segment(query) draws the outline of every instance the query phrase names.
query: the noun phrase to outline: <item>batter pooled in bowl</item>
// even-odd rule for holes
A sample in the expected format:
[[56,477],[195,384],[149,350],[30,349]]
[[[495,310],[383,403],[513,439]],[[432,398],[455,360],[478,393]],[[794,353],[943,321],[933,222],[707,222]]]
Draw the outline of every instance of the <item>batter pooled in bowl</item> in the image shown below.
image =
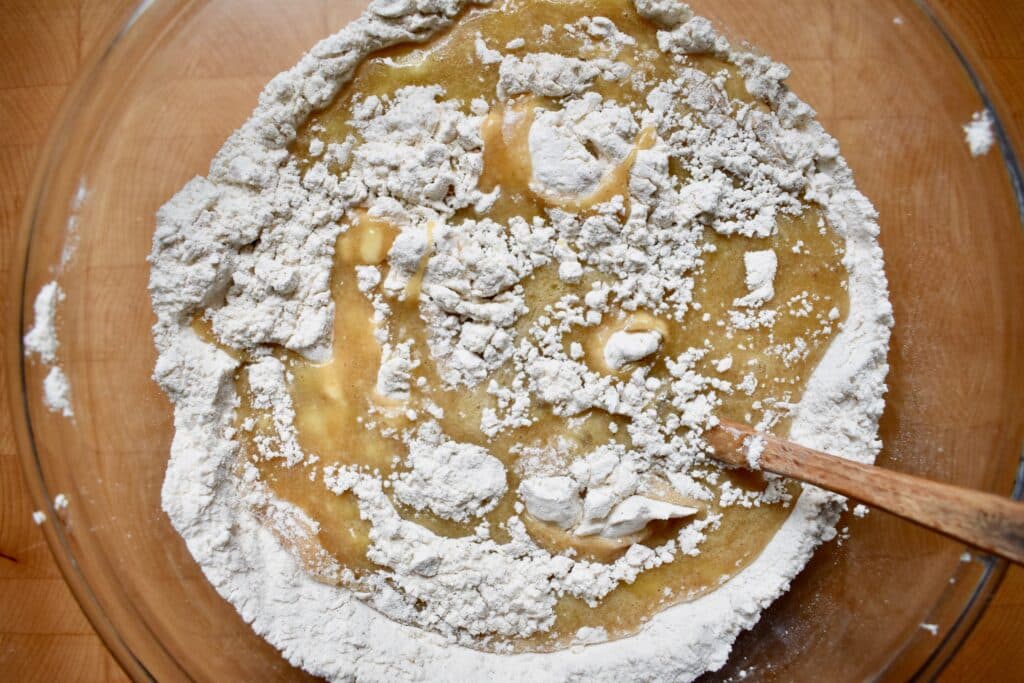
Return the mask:
[[778,478],[718,467],[701,435],[725,417],[787,435],[811,446],[870,461],[876,452],[890,317],[873,209],[856,190],[835,142],[783,83],[786,67],[738,50],[681,5],[646,1],[414,3],[382,2],[268,85],[255,114],[218,153],[208,178],[194,179],[160,211],[152,258],[158,380],[175,403],[177,431],[163,494],[166,511],[219,591],[295,664],[333,679],[689,679],[723,664],[733,641],[785,587],[836,522],[837,498]]

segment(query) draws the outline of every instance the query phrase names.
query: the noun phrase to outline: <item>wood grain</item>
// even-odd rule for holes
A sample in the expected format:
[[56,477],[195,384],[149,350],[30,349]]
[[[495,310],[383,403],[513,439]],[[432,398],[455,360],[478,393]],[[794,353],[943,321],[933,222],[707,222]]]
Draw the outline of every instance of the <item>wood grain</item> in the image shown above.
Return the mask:
[[933,481],[880,467],[848,460],[754,430],[746,425],[723,421],[707,433],[707,440],[715,450],[715,458],[733,467],[748,468],[747,451],[751,439],[761,439],[758,467],[765,471],[806,482],[851,498],[1024,565],[1024,504],[1001,496]]
[[[0,277],[8,278],[13,245],[32,172],[49,126],[68,87],[91,52],[104,45],[136,2],[129,0],[0,0]],[[45,542],[29,516],[31,512],[12,439],[6,393],[0,391],[0,679],[16,681],[122,681],[126,678],[87,622],[55,566]],[[999,0],[939,0],[933,4],[974,59],[985,83],[994,94],[1018,150],[1024,150],[1024,42],[1024,4]],[[946,681],[1009,680],[1019,677],[1024,665],[1024,569],[1014,567],[971,636],[940,679]],[[804,47],[807,58],[793,78],[811,78],[821,34],[793,42]],[[797,16],[794,27],[813,24]],[[853,50],[856,46],[836,46],[837,50]],[[831,107],[823,106],[822,113],[828,118]]]
[[[85,48],[103,44],[135,3],[129,0],[80,0],[73,3],[49,0],[1,0],[0,5],[0,277],[7,281],[25,198],[37,158],[64,95],[84,60]],[[0,392],[0,679],[12,681],[61,681],[93,683],[114,683],[128,680],[82,613],[72,593],[58,571],[40,531],[31,518],[32,509],[24,485],[9,420],[10,412],[6,392]],[[5,342],[10,330],[2,328],[0,332]],[[0,363],[0,373],[6,372],[6,366]]]

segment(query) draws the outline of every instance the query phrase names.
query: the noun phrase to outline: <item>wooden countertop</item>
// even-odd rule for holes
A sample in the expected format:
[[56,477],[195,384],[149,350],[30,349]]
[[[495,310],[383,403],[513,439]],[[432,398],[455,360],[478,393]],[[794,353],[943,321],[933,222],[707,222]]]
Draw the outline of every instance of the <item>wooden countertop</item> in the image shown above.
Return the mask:
[[[0,0],[0,278],[7,283],[20,217],[37,158],[63,96],[91,51],[105,44],[110,34],[119,26],[137,0]],[[122,681],[127,679],[83,615],[57,569],[40,532],[31,521],[31,506],[24,486],[10,424],[7,396],[0,393],[0,678],[12,681]],[[1024,152],[1024,3],[1001,0],[935,0],[932,4],[974,61],[989,89],[997,94],[997,105],[1021,157]],[[941,678],[945,681],[1015,680],[1024,675],[1024,568],[1012,567],[977,627]]]

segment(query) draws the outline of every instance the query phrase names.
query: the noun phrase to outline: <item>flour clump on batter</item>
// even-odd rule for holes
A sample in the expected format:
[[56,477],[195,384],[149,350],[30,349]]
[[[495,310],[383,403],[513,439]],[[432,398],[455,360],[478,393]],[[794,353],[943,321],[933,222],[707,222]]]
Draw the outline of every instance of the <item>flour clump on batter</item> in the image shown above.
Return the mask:
[[163,491],[165,511],[218,591],[295,664],[331,680],[690,679],[723,666],[735,637],[783,592],[836,522],[841,498],[758,471],[759,444],[748,444],[751,473],[721,467],[703,435],[726,418],[862,461],[876,456],[891,316],[873,208],[857,190],[836,143],[784,83],[787,67],[734,48],[707,22],[676,3],[647,0],[410,3],[374,1],[361,19],[328,39],[268,85],[253,116],[219,151],[206,178],[195,178],[159,211],[151,258],[157,380],[174,403],[176,432]]

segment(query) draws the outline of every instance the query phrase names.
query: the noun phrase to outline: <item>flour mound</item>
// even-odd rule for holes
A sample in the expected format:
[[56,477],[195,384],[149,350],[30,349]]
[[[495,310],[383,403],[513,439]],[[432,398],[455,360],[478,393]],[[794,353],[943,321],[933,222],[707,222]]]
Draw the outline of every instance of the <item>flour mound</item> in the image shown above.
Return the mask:
[[[353,102],[352,136],[329,145],[314,139],[305,167],[288,150],[309,114],[327,106],[368,55],[391,45],[425,40],[450,25],[467,4],[461,0],[375,0],[360,19],[320,44],[266,87],[252,116],[220,149],[206,177],[193,179],[159,210],[150,261],[157,381],[174,404],[176,431],[163,489],[163,507],[211,582],[289,661],[329,680],[690,680],[723,664],[737,635],[783,592],[836,523],[841,498],[808,486],[762,554],[718,590],[659,612],[634,637],[612,641],[602,628],[580,629],[573,648],[548,653],[510,654],[511,642],[549,631],[564,596],[596,606],[611,591],[680,556],[694,556],[719,522],[715,514],[688,522],[677,536],[655,547],[633,541],[615,561],[598,562],[541,548],[526,529],[531,516],[577,538],[632,539],[652,520],[686,519],[696,511],[675,498],[748,506],[788,501],[780,484],[757,496],[689,474],[708,452],[701,433],[716,424],[715,409],[728,391],[755,391],[753,373],[735,386],[694,370],[705,350],[695,348],[665,359],[667,377],[653,377],[642,361],[665,346],[661,333],[650,328],[613,334],[601,351],[611,374],[591,370],[581,346],[564,343],[568,334],[597,327],[615,310],[644,311],[680,322],[693,311],[694,274],[702,264],[705,231],[756,239],[772,235],[779,220],[817,202],[844,243],[843,263],[849,274],[849,315],[792,412],[791,436],[803,444],[867,462],[876,456],[891,315],[874,208],[854,187],[851,171],[809,107],[786,89],[787,67],[731,47],[706,21],[670,0],[635,0],[639,13],[659,25],[658,49],[675,57],[707,52],[734,64],[759,105],[736,105],[724,92],[724,78],[682,66],[639,103],[608,102],[593,90],[597,84],[644,77],[618,58],[631,39],[606,18],[592,17],[563,28],[585,42],[580,58],[523,52],[523,40],[496,48],[477,38],[475,67],[497,70],[497,104],[532,95],[559,99],[556,107],[537,110],[527,135],[531,192],[556,204],[541,216],[497,222],[484,215],[506,189],[480,190],[488,103],[450,100],[441,85],[419,85]],[[473,425],[491,439],[529,423],[532,408],[541,407],[573,424],[595,410],[626,421],[631,448],[603,443],[559,471],[540,448],[522,455],[521,485],[510,492],[506,467],[485,448],[444,435],[436,406],[425,405],[416,429],[389,432],[408,452],[391,478],[356,466],[319,466],[298,440],[288,367],[277,348],[317,361],[332,353],[334,245],[357,209],[401,227],[382,266],[360,266],[357,287],[372,305],[382,359],[375,390],[389,410],[410,412],[416,369],[427,353],[446,388],[484,388],[495,400]],[[358,576],[324,556],[318,581],[290,547],[324,531],[301,510],[273,496],[254,465],[239,465],[239,380],[274,430],[269,438],[243,423],[258,458],[308,468],[327,493],[354,500],[369,529],[367,557],[375,568]],[[776,253],[761,249],[746,254],[746,289],[729,323],[739,330],[772,325]],[[530,307],[522,281],[551,266],[564,283],[596,276],[593,289],[557,300],[523,326]],[[429,349],[394,339],[389,305],[405,301],[415,287]],[[628,159],[626,190],[580,213],[567,201],[590,196]],[[444,536],[409,518],[409,512],[476,525],[467,536]],[[517,505],[499,540],[483,516],[511,494]],[[245,361],[199,338],[191,324],[201,314],[224,347],[244,351]],[[25,343],[53,356],[47,336],[33,332]],[[36,323],[53,326],[45,298]],[[683,181],[669,170],[674,162],[687,172]],[[733,359],[721,358],[715,368],[726,373]],[[759,446],[751,443],[748,456],[756,466]]]

